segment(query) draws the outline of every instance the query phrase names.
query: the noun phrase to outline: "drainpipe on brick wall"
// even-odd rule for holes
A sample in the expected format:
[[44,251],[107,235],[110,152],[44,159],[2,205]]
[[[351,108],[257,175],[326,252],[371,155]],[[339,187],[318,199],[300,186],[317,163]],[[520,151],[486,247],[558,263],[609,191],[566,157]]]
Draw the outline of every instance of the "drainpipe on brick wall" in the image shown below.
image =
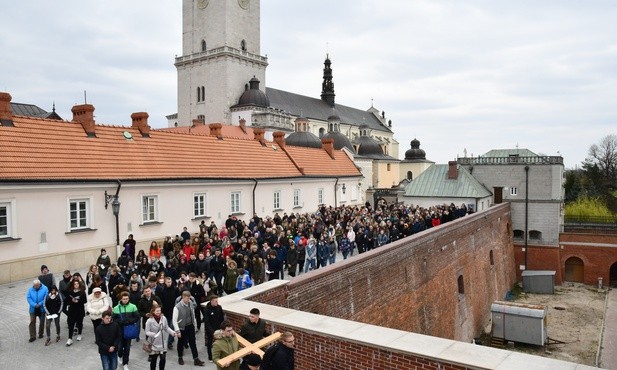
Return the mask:
[[529,189],[529,166],[525,166],[525,270],[529,269],[528,268],[528,212],[528,205],[529,197],[528,193]]
[[255,178],[251,179],[255,182],[253,189],[252,195],[253,201],[253,215],[251,215],[251,219],[256,213],[256,206],[255,191],[258,184],[258,180]]

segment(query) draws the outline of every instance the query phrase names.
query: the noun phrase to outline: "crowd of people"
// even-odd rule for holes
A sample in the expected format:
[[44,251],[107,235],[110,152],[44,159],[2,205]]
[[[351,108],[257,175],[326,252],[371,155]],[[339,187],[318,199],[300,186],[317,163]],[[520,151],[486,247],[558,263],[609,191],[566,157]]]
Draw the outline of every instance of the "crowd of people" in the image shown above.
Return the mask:
[[[85,316],[90,318],[104,369],[115,369],[120,357],[124,370],[128,369],[132,340],[141,341],[141,330],[150,349],[150,369],[165,368],[167,350],[173,349],[174,339],[178,338],[177,351],[179,364],[184,365],[184,350],[190,347],[194,365],[203,366],[197,350],[196,335],[203,328],[209,361],[219,359],[221,348],[234,348],[229,342],[234,331],[224,319],[224,313],[218,302],[219,296],[236,292],[268,280],[291,277],[335,263],[339,252],[344,260],[358,253],[362,253],[466,215],[467,206],[441,205],[425,208],[412,206],[379,204],[374,208],[367,206],[322,207],[313,213],[276,215],[263,218],[255,215],[247,222],[230,215],[222,226],[203,221],[192,234],[186,226],[180,234],[166,236],[162,242],[152,241],[147,249],[136,250],[137,244],[132,234],[124,241],[120,257],[114,263],[104,249],[84,277],[66,269],[57,285],[47,266],[41,266],[41,274],[27,293],[30,317],[30,342],[37,340],[36,321],[40,320],[38,337],[42,339],[46,328],[45,347],[51,344],[51,323],[56,327],[55,343],[60,341],[60,315],[65,314],[68,327],[67,347],[82,339]],[[245,361],[249,369],[257,361]],[[288,334],[282,343],[291,344]]]

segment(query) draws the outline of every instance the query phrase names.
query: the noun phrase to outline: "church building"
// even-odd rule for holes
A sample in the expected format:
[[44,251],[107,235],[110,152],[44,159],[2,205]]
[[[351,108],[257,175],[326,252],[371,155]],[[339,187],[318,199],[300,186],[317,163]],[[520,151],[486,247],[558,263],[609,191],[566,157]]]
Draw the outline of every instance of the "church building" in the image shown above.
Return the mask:
[[299,118],[308,120],[308,125],[304,125],[304,132],[311,133],[319,139],[330,136],[344,136],[347,140],[335,139],[335,149],[346,147],[355,154],[362,134],[360,126],[367,126],[370,131],[370,137],[376,140],[384,155],[398,157],[398,142],[394,139],[391,120],[386,119],[385,113],[372,106],[366,111],[336,103],[332,63],[328,55],[325,60],[321,85],[322,89],[320,98],[310,97],[266,86],[267,57],[261,55],[260,40],[260,0],[227,1],[219,0],[183,0],[183,55],[176,58],[175,63],[178,74],[178,113],[167,116],[169,126],[192,126],[195,119],[205,123],[219,123],[237,125],[244,120],[248,126],[265,128],[266,138],[272,139],[274,131],[281,131],[289,135],[296,130],[295,120]]

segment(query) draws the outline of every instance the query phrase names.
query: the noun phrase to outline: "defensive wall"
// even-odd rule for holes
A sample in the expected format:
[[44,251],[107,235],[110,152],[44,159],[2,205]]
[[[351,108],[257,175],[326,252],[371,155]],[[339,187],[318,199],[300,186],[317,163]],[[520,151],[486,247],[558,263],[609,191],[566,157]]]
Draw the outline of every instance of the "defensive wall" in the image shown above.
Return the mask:
[[[558,369],[593,369],[587,366],[472,344],[471,340],[490,324],[490,303],[502,298],[515,280],[514,257],[508,204],[501,204],[483,212],[471,215],[327,267],[296,277],[290,281],[273,280],[234,294],[222,297],[219,301],[235,328],[239,328],[252,308],[260,308],[262,319],[267,321],[269,331],[291,331],[295,338],[297,369],[508,369],[533,368]],[[463,292],[458,282],[463,276]]]

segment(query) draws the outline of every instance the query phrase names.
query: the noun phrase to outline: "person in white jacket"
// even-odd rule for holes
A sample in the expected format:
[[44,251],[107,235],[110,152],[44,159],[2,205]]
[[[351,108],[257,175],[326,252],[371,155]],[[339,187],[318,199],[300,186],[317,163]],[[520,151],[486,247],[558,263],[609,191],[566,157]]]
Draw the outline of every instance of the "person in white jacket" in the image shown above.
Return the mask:
[[175,337],[177,335],[175,331],[169,327],[166,317],[161,314],[161,307],[157,305],[154,305],[150,312],[150,316],[146,322],[145,327],[145,333],[148,339],[147,339],[152,345],[152,351],[150,354],[150,369],[156,369],[157,359],[158,357],[159,365],[159,369],[163,370],[165,368],[167,347],[167,337],[166,333]]
[[87,297],[86,310],[89,314],[92,321],[95,332],[97,327],[101,324],[102,320],[102,316],[103,312],[107,311],[111,311],[111,301],[109,296],[98,287],[93,289],[93,292]]

